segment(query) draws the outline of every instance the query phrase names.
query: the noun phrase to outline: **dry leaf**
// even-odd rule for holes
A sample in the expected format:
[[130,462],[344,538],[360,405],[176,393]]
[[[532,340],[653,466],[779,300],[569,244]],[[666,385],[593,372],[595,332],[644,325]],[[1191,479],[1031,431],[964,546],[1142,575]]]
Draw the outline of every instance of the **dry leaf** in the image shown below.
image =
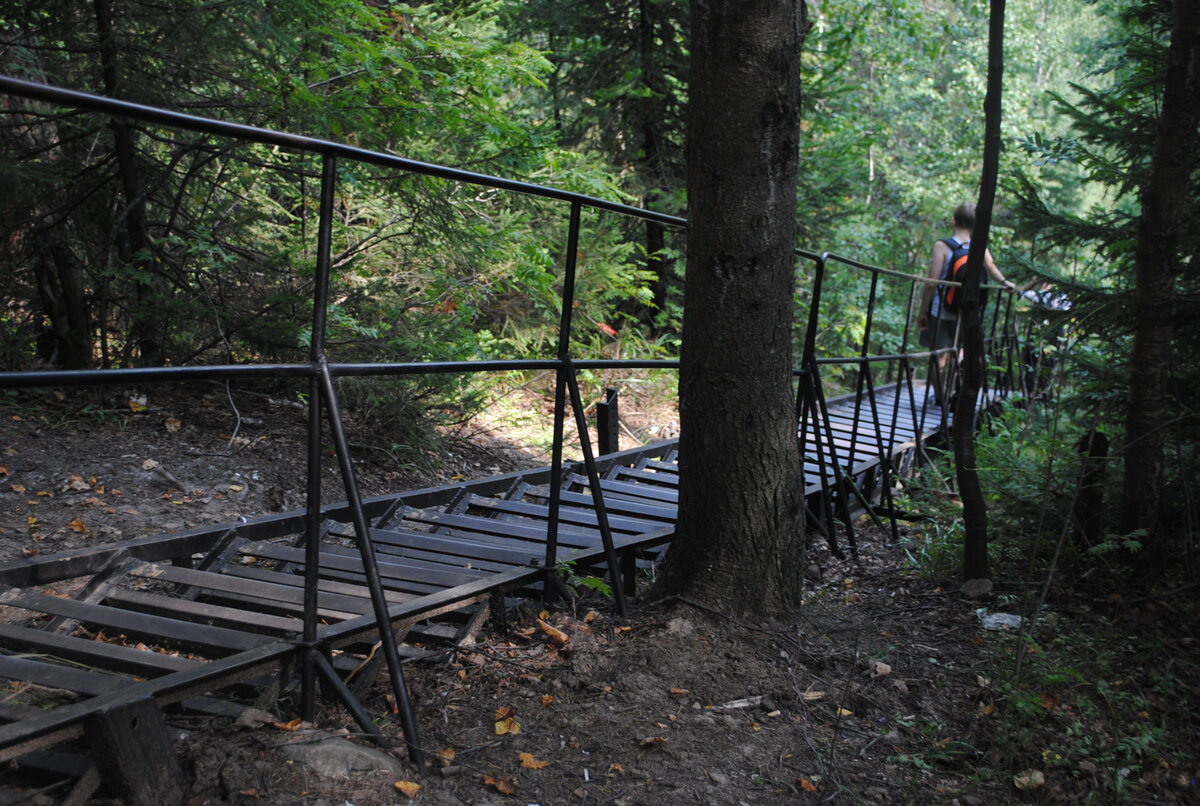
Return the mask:
[[800,789],[806,792],[816,792],[816,786],[812,782],[805,778],[799,778],[797,783]]
[[443,767],[450,764],[456,759],[456,750],[452,747],[448,747],[442,749],[436,750],[434,754],[443,764]]
[[548,694],[544,694],[541,698],[542,706],[548,706],[554,702],[554,697]]
[[77,533],[87,534],[88,536],[92,536],[92,532],[85,524],[82,519],[77,517],[68,524],[69,529]]
[[853,716],[853,712],[847,709],[839,707],[836,712],[838,716],[845,717]]
[[287,722],[279,722],[273,723],[275,728],[286,731],[296,731],[306,724],[301,718],[296,718]]
[[541,619],[537,619],[537,624],[554,642],[560,645],[564,645],[568,643],[570,639],[569,635],[558,629],[550,625]]
[[146,403],[147,399],[143,396],[141,397],[133,398],[129,399],[128,404],[129,407],[132,412],[137,413],[146,410],[147,406]]
[[69,489],[76,491],[88,490],[91,486],[78,474],[70,474],[67,485]]
[[506,776],[502,776],[498,777],[487,773],[484,777],[484,783],[495,788],[498,792],[508,795],[514,794],[516,790],[515,784],[512,779]]
[[590,610],[584,615],[583,620],[584,622],[589,624],[595,621],[600,618],[600,614],[594,610]]
[[619,763],[613,763],[609,765],[608,774],[611,776],[618,774],[624,771],[623,766]]
[[826,697],[826,693],[822,691],[816,691],[808,690],[801,693],[801,699],[807,702],[811,702],[818,701]]
[[156,469],[160,466],[159,462],[153,459],[145,459],[142,464],[142,469],[148,471]]
[[518,754],[520,767],[530,769],[542,769],[549,766],[550,762],[536,759],[532,753],[522,752]]
[[12,484],[11,487],[12,491],[19,494],[22,494],[26,492],[26,487],[22,484]]
[[652,747],[658,745],[667,743],[668,739],[666,737],[656,736],[648,736],[639,740],[639,746],[644,747]]
[[170,433],[176,433],[182,428],[182,421],[174,417],[168,417],[165,421],[165,428]]
[[690,693],[688,689],[680,688],[670,688],[669,693],[673,696],[685,696]]
[[405,795],[410,799],[414,798],[421,788],[421,785],[414,782],[401,780],[394,783],[394,788]]
[[521,729],[519,723],[512,717],[507,717],[495,722],[495,735],[511,735],[520,733]]
[[0,465],[0,476],[7,476],[11,474],[10,469],[4,465]]
[[889,675],[892,671],[891,666],[878,660],[872,660],[870,666],[870,676],[873,678]]
[[1013,776],[1013,783],[1016,788],[1023,791],[1030,791],[1035,790],[1041,787],[1045,784],[1045,778],[1043,773],[1038,770],[1025,770]]

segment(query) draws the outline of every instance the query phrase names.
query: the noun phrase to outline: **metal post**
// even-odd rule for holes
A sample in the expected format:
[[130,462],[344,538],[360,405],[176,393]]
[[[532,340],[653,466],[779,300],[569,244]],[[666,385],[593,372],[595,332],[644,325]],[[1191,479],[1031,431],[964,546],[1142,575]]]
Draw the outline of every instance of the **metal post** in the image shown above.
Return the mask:
[[619,421],[618,390],[614,388],[605,388],[605,398],[597,404],[597,420],[598,450],[600,455],[605,455],[619,451]]
[[[570,214],[560,317],[556,378],[554,426],[550,480],[550,494],[544,566],[547,577],[556,573],[557,557],[557,539],[561,501],[562,465],[566,397],[568,381],[569,342],[570,338],[581,214],[581,204],[573,201]],[[543,587],[543,598],[547,599],[552,586],[547,582]]]
[[577,427],[580,433],[581,448],[583,453],[585,470],[592,493],[595,510],[612,582],[612,586],[620,614],[624,617],[629,615],[619,563],[616,553],[594,456],[592,450],[577,380],[571,359],[566,357],[567,381]]
[[[324,351],[330,265],[330,249],[332,237],[332,217],[336,176],[336,157],[328,154],[323,156],[317,246],[317,261],[314,280],[312,331],[310,351],[313,373],[309,383],[309,392],[306,499],[303,641],[310,648],[315,644],[318,624],[319,545],[322,512],[321,497],[321,420],[322,409],[319,380],[317,376]],[[301,717],[306,721],[314,721],[316,696],[315,673],[309,652],[302,656]]]
[[424,755],[420,747],[412,708],[409,698],[394,634],[391,628],[387,602],[372,541],[341,420],[341,413],[328,364],[322,359],[320,379],[331,434],[351,514],[365,577],[379,631],[381,646],[389,669],[393,692],[400,714],[410,759],[421,771],[424,766]]

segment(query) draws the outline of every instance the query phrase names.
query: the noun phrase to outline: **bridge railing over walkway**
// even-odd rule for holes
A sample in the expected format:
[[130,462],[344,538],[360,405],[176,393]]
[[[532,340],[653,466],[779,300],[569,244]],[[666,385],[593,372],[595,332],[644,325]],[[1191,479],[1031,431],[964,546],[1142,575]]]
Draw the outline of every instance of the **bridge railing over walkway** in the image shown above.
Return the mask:
[[[343,696],[344,688],[327,661],[319,627],[320,556],[323,524],[331,517],[350,524],[373,612],[351,622],[356,631],[374,619],[411,755],[422,761],[395,638],[392,631],[389,593],[381,577],[369,516],[381,514],[363,503],[343,426],[342,407],[335,379],[343,377],[385,377],[418,374],[550,370],[556,373],[552,458],[544,480],[548,503],[544,558],[536,573],[548,577],[556,571],[565,474],[564,449],[568,397],[580,439],[581,465],[601,542],[596,553],[603,557],[615,582],[621,573],[598,462],[590,443],[578,379],[579,369],[678,367],[674,360],[576,360],[570,350],[578,254],[583,250],[581,218],[587,210],[611,213],[674,228],[685,228],[683,219],[562,190],[428,164],[337,143],[178,113],[0,76],[0,91],[60,107],[91,111],[143,121],[151,125],[263,144],[319,156],[322,162],[309,362],[284,364],[250,364],[0,373],[0,388],[116,385],[294,377],[308,381],[306,511],[281,520],[295,523],[303,531],[303,559],[289,561],[304,566],[302,631],[293,646],[302,663],[302,717],[312,719],[319,676]],[[332,233],[340,163],[348,160],[484,188],[526,194],[562,203],[568,223],[563,252],[563,281],[556,355],[534,360],[415,363],[335,363],[327,355]],[[907,321],[913,321],[912,305],[924,280],[834,256],[800,252],[798,257],[815,268],[808,333],[798,367],[800,432],[816,434],[816,463],[827,500],[824,522],[833,523],[835,497],[845,509],[849,494],[830,495],[831,485],[850,485],[867,500],[873,495],[863,476],[869,474],[880,493],[889,495],[895,452],[891,446],[906,428],[918,450],[925,430],[920,425],[930,408],[921,397],[927,388],[916,379],[919,361],[934,358],[930,352],[907,352],[911,334],[906,324],[898,352],[873,353],[874,321],[883,281],[909,284]],[[816,356],[814,336],[824,279],[833,265],[872,274],[866,328],[858,355],[839,358]],[[847,433],[834,423],[836,401],[826,401],[821,368],[837,362],[853,367],[856,387],[847,398],[855,409],[855,422]],[[1001,359],[988,394],[1004,394],[1011,371],[1011,310],[994,294],[996,312],[990,316],[993,345],[1009,345],[1008,359]],[[322,503],[321,458],[325,448],[322,423],[326,423],[347,503],[330,506]],[[39,561],[6,570],[9,576],[45,582],[51,573],[66,573],[72,562]],[[204,548],[215,558],[231,546],[228,535],[214,534]],[[857,423],[863,405],[869,406],[873,447],[864,453],[868,435]],[[885,384],[895,386],[888,420],[879,401]],[[257,648],[244,659],[245,669],[261,664],[270,654]],[[618,606],[625,611],[624,589],[614,583]],[[513,580],[529,576],[529,568],[510,572]],[[143,563],[158,560],[144,552],[133,557]],[[371,726],[370,718],[355,712],[365,730]],[[900,409],[909,409],[907,424],[901,424]],[[353,712],[353,696],[342,697]],[[0,736],[0,758],[7,751]]]
[[[837,255],[800,252],[801,259],[812,263],[813,278],[811,302],[799,357],[797,404],[802,444],[814,452],[822,480],[821,509],[814,521],[822,525],[832,551],[840,553],[832,525],[840,519],[853,551],[856,547],[849,503],[857,501],[862,509],[873,515],[878,498],[886,511],[894,511],[892,496],[895,477],[910,474],[924,453],[923,441],[931,426],[948,442],[952,398],[934,393],[936,388],[956,389],[960,366],[959,334],[950,348],[924,349],[915,343],[918,308],[927,284],[938,285],[937,293],[960,284],[882,268]],[[987,410],[1014,391],[1014,381],[1019,371],[1016,314],[1012,296],[1001,287],[985,284],[982,299],[985,377],[976,410]],[[857,354],[849,356],[817,356],[822,294],[830,270],[864,272],[870,280]],[[837,428],[831,416],[823,367],[851,369],[838,375],[851,379],[852,388],[835,399],[853,409],[846,429]],[[903,299],[902,330],[878,336],[875,323],[889,285],[891,305]],[[859,472],[855,459],[861,449],[875,454],[869,473]],[[896,518],[888,518],[893,537],[898,537]],[[925,383],[916,378],[921,368],[927,369]],[[939,357],[944,357],[946,369],[939,369]]]

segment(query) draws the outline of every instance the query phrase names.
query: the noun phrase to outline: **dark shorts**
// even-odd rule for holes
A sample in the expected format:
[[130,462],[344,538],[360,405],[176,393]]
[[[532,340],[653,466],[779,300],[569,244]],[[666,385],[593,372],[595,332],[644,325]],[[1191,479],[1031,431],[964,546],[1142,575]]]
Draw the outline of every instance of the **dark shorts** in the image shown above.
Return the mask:
[[948,320],[934,317],[930,321],[930,329],[920,332],[920,342],[922,346],[932,350],[943,349],[954,345],[957,328],[957,320],[952,319]]

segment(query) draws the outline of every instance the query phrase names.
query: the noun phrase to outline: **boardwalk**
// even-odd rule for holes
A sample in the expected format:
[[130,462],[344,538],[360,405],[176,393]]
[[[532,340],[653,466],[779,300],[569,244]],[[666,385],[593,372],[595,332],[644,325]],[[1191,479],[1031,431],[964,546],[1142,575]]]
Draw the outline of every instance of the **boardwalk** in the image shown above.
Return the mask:
[[[0,626],[0,676],[70,692],[69,702],[49,711],[0,705],[0,761],[82,733],[84,717],[108,705],[144,697],[201,711],[222,711],[224,705],[202,696],[253,675],[275,674],[279,661],[296,654],[304,606],[303,512],[0,565],[0,604],[20,610]],[[538,593],[546,578],[543,565],[550,514],[549,468],[373,499],[365,503],[392,621],[406,637],[456,641],[475,630],[499,596]],[[617,581],[631,591],[635,557],[657,554],[674,535],[679,470],[674,440],[599,459],[604,504],[626,577]],[[353,547],[354,532],[345,507],[331,509],[322,527],[318,593],[319,641],[337,650],[337,670],[348,675],[365,661],[377,630],[360,554]],[[853,419],[870,408],[848,398],[830,405],[831,441],[862,491],[871,494],[883,456],[899,467],[935,429],[912,420],[912,408],[890,391],[878,396],[886,438],[880,451],[874,422]],[[558,559],[603,573],[604,554],[594,499],[578,467],[566,469],[558,513]],[[812,429],[806,452],[806,491],[811,510],[820,510],[823,491],[838,496],[828,465],[828,444],[819,451]],[[180,657],[90,639],[97,631],[127,636],[129,642],[182,650]],[[45,587],[79,588],[75,599],[47,594]]]
[[[419,764],[421,753],[400,663],[404,638],[462,641],[514,596],[541,595],[560,583],[559,565],[609,576],[619,609],[633,592],[638,564],[657,561],[674,536],[680,465],[673,441],[595,458],[585,437],[580,463],[562,463],[568,399],[578,432],[585,435],[578,370],[674,369],[671,360],[576,360],[570,355],[573,287],[584,209],[683,230],[684,220],[575,193],[410,161],[388,154],[156,109],[0,76],[0,92],[178,129],[312,155],[321,160],[322,187],[318,231],[328,232],[334,217],[339,158],[500,192],[518,192],[563,205],[568,213],[558,355],[534,360],[348,364],[331,361],[325,351],[331,268],[328,240],[315,250],[312,343],[308,362],[0,373],[0,389],[168,384],[199,380],[289,379],[308,388],[308,465],[296,478],[307,490],[306,510],[0,565],[0,605],[7,609],[0,631],[0,676],[61,692],[48,710],[11,698],[0,705],[0,761],[41,762],[30,753],[78,736],[141,724],[109,757],[117,768],[104,773],[128,780],[148,770],[145,748],[166,743],[140,718],[164,706],[227,714],[235,707],[213,696],[246,681],[259,689],[301,678],[301,716],[312,720],[318,679],[347,707],[364,732],[378,736],[378,729],[359,704],[356,689],[377,679],[376,666],[386,664],[411,755]],[[910,473],[941,424],[941,413],[925,407],[925,388],[915,378],[931,355],[906,351],[910,330],[888,335],[886,354],[875,354],[873,317],[884,286],[889,283],[894,320],[909,322],[924,279],[826,255],[797,251],[798,271],[812,272],[810,317],[801,360],[798,430],[805,447],[805,495],[811,522],[836,551],[835,522],[851,527],[853,515],[888,497],[896,477]],[[557,389],[551,467],[472,482],[365,499],[359,495],[335,382],[338,378],[553,370]],[[858,355],[841,360],[814,356],[822,278],[835,268],[871,273]],[[996,293],[989,324],[999,391],[1013,374],[1010,308]],[[820,361],[847,362],[857,393],[824,402]],[[321,463],[327,452],[337,458],[347,504],[322,506]],[[82,802],[98,783],[95,766],[81,773],[73,798]],[[125,644],[90,640],[98,633],[125,636]],[[875,384],[876,366],[881,375],[901,382]]]

